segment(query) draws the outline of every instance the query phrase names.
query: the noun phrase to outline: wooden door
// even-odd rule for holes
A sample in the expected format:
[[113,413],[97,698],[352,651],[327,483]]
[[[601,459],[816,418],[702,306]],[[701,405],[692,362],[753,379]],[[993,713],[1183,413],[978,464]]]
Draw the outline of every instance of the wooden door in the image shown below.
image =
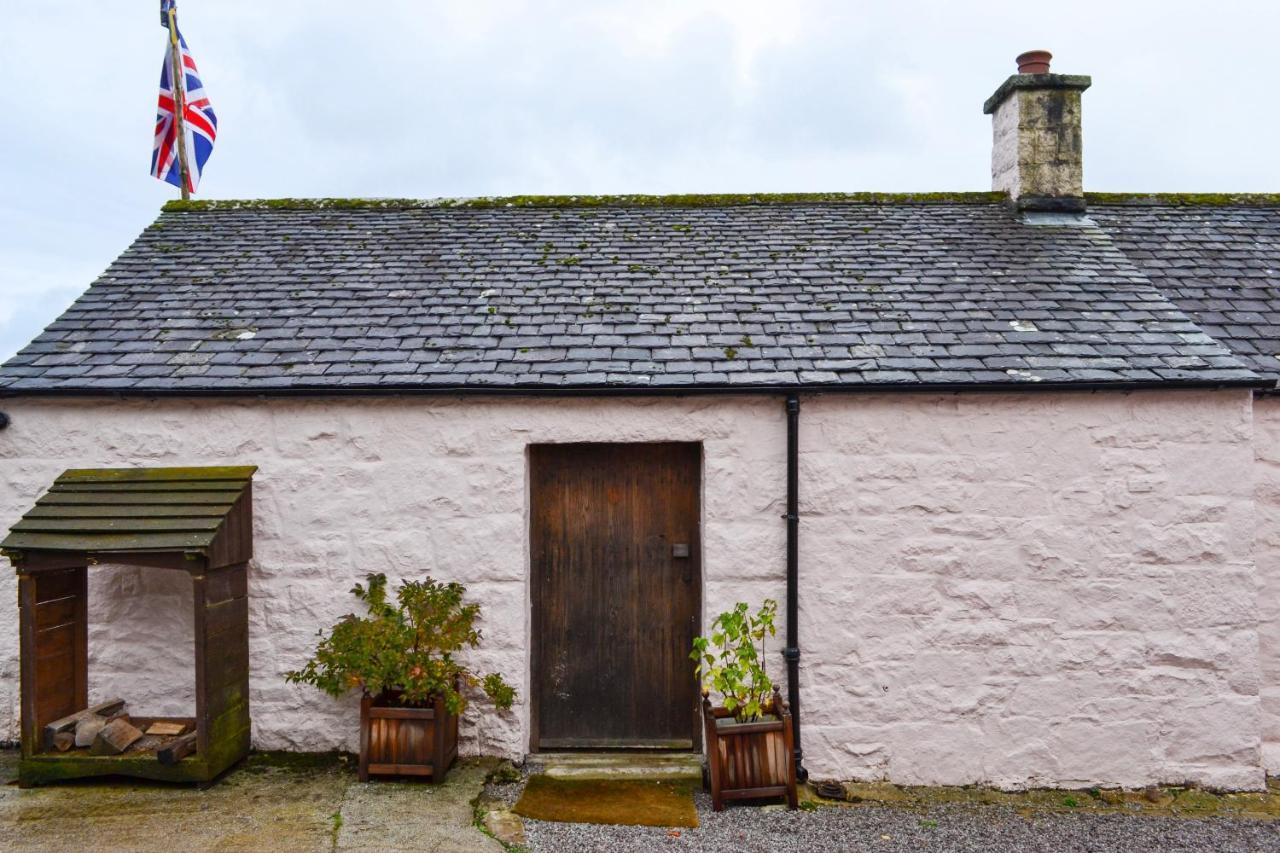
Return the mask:
[[539,445],[530,447],[533,667],[533,748],[543,750],[573,748],[644,748],[690,749],[697,745],[698,689],[688,654],[697,629],[700,605],[699,446],[692,443]]

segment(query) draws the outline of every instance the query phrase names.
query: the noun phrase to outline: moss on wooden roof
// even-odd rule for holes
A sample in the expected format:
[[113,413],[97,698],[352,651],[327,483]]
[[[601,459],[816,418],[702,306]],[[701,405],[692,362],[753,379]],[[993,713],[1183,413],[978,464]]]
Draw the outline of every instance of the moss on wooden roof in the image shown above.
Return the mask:
[[9,557],[28,550],[90,553],[182,551],[208,552],[225,520],[249,485],[256,468],[252,466],[227,467],[72,469],[63,473],[0,543],[0,548]]

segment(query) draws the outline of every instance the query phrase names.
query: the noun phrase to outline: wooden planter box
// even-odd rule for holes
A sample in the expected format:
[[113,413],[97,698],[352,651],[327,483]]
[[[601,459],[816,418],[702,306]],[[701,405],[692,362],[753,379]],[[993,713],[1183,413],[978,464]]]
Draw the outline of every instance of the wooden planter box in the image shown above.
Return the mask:
[[703,710],[709,777],[714,811],[721,811],[725,800],[785,797],[789,808],[797,809],[797,794],[793,748],[792,719],[787,705],[775,687],[773,700],[776,713],[764,719],[748,723],[737,723],[725,708],[713,708],[708,698],[704,695]]
[[371,697],[365,694],[361,701],[361,741],[359,767],[359,781],[366,782],[370,775],[407,775],[428,777],[432,783],[441,782],[457,757],[458,718],[448,711],[442,698],[437,696],[431,706],[418,708],[393,705],[394,697]]

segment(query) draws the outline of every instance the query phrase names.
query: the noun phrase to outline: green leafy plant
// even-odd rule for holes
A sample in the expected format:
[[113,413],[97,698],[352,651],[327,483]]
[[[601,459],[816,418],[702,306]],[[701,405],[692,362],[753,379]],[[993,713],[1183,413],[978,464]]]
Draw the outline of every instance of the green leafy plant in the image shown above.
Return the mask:
[[421,706],[441,695],[450,713],[460,714],[467,702],[458,687],[480,687],[498,709],[510,709],[517,695],[499,674],[476,675],[454,657],[461,649],[478,647],[482,635],[475,625],[480,613],[480,605],[464,603],[465,588],[462,584],[439,582],[429,577],[422,581],[403,581],[396,591],[394,601],[388,599],[387,578],[382,574],[369,574],[365,585],[357,584],[351,591],[369,610],[363,618],[350,613],[333,626],[326,637],[322,630],[315,654],[301,669],[286,673],[287,682],[310,684],[335,697],[356,689],[403,706]]
[[712,622],[710,637],[695,637],[690,657],[696,664],[696,671],[705,691],[714,690],[722,696],[723,706],[740,722],[757,721],[767,710],[773,687],[764,664],[764,638],[775,636],[776,600],[766,598],[753,616],[748,604],[740,602],[731,610],[718,615]]

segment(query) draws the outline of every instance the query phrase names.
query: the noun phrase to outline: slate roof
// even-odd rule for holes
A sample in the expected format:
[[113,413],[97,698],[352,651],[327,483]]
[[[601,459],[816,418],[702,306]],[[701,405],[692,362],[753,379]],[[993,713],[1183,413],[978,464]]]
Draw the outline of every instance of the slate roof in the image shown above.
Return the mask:
[[1144,273],[1203,330],[1228,347],[1257,372],[1273,380],[1280,380],[1280,197],[1164,196],[1128,199],[1122,204],[1102,203],[1103,196],[1090,204],[1090,214]]
[[[215,202],[172,204],[68,311],[0,370],[2,393],[160,393],[619,389],[894,388],[1078,385],[1257,384],[1260,378],[1161,294],[1106,228],[1091,224],[1027,225],[991,192],[948,196],[839,196],[477,200],[462,202]],[[1120,236],[1136,245],[1152,239],[1135,227]]]

